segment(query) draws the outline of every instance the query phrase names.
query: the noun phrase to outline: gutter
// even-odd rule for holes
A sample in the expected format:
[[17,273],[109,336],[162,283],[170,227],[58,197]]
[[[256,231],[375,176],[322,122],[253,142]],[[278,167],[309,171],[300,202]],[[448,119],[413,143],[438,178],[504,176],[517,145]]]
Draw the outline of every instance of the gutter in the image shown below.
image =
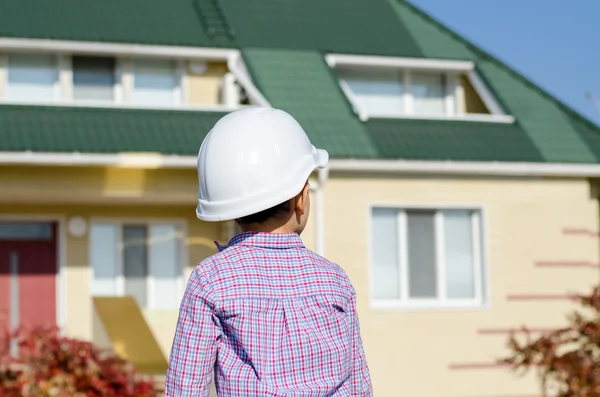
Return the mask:
[[315,188],[315,222],[316,232],[315,230],[316,238],[316,252],[318,255],[325,256],[325,230],[324,207],[324,199],[323,192],[324,186],[329,177],[329,169],[328,167],[318,170],[318,182]]
[[[327,171],[322,171],[320,182],[325,182],[329,172],[360,174],[402,174],[425,175],[501,176],[530,177],[540,176],[559,177],[600,177],[600,164],[501,162],[416,161],[410,160],[368,160],[346,159],[330,159]],[[157,153],[118,153],[114,154],[69,152],[69,153],[22,151],[24,152],[0,152],[0,165],[76,166],[106,166],[136,168],[167,168],[192,169],[197,167],[197,156],[164,155]]]

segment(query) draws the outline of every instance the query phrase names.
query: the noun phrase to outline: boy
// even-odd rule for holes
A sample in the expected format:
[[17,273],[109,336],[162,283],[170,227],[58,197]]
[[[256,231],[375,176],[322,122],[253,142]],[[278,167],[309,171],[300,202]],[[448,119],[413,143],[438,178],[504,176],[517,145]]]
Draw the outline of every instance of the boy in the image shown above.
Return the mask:
[[265,107],[245,109],[228,114],[218,122],[204,140],[198,156],[199,193],[197,217],[206,221],[236,220],[242,232],[225,246],[218,246],[219,252],[196,267],[191,276],[182,302],[166,380],[166,397],[207,397],[214,372],[218,396],[312,396],[372,396],[370,377],[362,346],[355,304],[355,292],[345,272],[339,267],[305,248],[299,236],[306,226],[310,207],[308,178],[315,169],[325,167],[329,161],[327,152],[315,148],[294,118],[283,111]]

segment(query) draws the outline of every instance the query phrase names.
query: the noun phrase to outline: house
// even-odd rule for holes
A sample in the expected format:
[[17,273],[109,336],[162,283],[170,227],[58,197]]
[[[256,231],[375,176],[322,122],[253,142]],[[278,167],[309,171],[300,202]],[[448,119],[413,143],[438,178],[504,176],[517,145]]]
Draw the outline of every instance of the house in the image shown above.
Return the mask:
[[195,219],[196,155],[203,138],[220,116],[244,106],[271,105],[289,111],[301,122],[315,145],[329,150],[331,167],[314,175],[311,220],[303,238],[307,246],[342,265],[356,287],[363,339],[377,396],[469,397],[538,395],[535,376],[517,377],[495,361],[504,354],[508,330],[527,324],[539,332],[560,326],[571,305],[569,293],[587,290],[599,277],[598,178],[600,174],[600,129],[514,70],[403,0],[139,0],[94,2],[89,0],[3,0],[0,18],[0,304],[5,324],[53,322],[69,335],[95,341],[93,296],[134,296],[164,354],[168,354],[187,277],[194,265],[215,251],[214,240],[225,242],[236,230],[231,223],[205,223]]

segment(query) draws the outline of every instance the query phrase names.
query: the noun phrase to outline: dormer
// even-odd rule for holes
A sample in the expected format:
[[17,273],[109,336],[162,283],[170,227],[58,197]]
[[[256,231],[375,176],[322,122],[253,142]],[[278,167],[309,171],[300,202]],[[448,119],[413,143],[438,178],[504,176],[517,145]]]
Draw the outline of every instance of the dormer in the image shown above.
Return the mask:
[[335,72],[341,87],[356,113],[363,122],[371,118],[451,119],[509,123],[514,122],[514,118],[506,113],[477,73],[473,62],[461,61],[353,55],[327,54],[326,59],[327,63]]

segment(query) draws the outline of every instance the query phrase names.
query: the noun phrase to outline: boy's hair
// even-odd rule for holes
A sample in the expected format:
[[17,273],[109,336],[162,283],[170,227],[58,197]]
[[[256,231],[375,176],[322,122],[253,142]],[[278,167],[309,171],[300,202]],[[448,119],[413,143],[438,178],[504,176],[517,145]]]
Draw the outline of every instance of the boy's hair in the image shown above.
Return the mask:
[[237,219],[237,222],[241,224],[259,224],[263,223],[268,220],[275,217],[279,217],[289,212],[291,207],[292,200],[290,199],[280,204],[257,213],[253,214]]

